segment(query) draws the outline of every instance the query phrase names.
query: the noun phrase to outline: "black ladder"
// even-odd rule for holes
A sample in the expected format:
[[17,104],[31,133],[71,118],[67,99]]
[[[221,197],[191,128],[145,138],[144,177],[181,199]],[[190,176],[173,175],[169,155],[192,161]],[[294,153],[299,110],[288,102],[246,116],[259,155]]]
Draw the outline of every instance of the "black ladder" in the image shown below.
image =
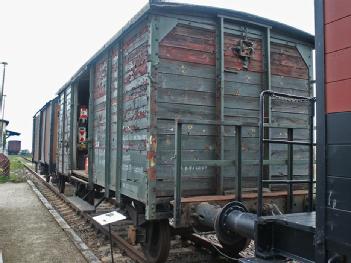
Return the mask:
[[[266,184],[270,185],[275,184],[286,184],[288,189],[287,202],[287,211],[291,212],[293,205],[293,184],[308,184],[308,208],[311,212],[313,208],[313,186],[314,182],[313,177],[314,151],[313,153],[314,141],[314,115],[315,97],[309,97],[299,96],[276,92],[269,90],[265,90],[260,95],[259,138],[259,165],[258,188],[257,216],[261,216],[263,207],[263,185]],[[269,123],[265,123],[265,110],[267,101],[266,98],[271,98],[283,100],[287,100],[291,102],[305,102],[309,103],[309,128],[309,141],[293,141],[293,129],[300,128],[302,127],[296,126],[272,125]],[[283,144],[288,145],[287,172],[287,180],[265,180],[264,177],[265,166],[271,162],[265,162],[264,157],[265,144]],[[301,145],[309,147],[309,157],[308,161],[309,167],[309,178],[305,180],[293,180],[293,145]],[[268,134],[268,138],[265,137],[265,129],[269,130],[271,128],[286,128],[288,132],[288,139],[270,139]]]

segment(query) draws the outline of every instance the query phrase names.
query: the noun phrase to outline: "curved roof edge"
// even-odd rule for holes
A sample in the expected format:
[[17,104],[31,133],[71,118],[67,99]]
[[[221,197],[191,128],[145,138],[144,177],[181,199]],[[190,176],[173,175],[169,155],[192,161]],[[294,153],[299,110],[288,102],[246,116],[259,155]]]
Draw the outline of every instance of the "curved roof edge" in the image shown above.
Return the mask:
[[272,20],[248,13],[229,9],[206,6],[198,5],[169,2],[156,2],[158,3],[147,4],[123,27],[80,68],[78,70],[56,93],[57,95],[84,73],[92,62],[125,33],[127,32],[130,27],[137,23],[142,19],[150,12],[154,10],[157,11],[176,11],[185,12],[188,14],[193,14],[197,15],[200,13],[216,16],[222,15],[241,19],[271,27],[274,30],[279,32],[292,34],[294,37],[307,43],[314,47],[314,36],[306,32],[291,26]]

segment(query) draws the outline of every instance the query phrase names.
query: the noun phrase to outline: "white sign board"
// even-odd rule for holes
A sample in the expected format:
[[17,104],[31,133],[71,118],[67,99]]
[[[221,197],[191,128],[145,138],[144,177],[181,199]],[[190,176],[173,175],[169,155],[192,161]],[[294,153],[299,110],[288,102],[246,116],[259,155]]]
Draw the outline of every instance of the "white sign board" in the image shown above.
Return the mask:
[[118,211],[114,211],[112,212],[111,212],[97,216],[96,216],[92,218],[100,224],[100,225],[104,225],[119,221],[127,219],[126,218],[123,214],[116,212]]

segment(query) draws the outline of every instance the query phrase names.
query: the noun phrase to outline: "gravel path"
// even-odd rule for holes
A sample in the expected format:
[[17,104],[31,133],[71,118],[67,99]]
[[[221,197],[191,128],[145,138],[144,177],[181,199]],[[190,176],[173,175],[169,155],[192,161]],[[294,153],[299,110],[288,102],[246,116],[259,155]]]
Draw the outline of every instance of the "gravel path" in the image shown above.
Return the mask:
[[74,262],[86,262],[83,257],[71,241],[34,194],[26,183],[6,183],[0,185],[0,250],[2,250],[4,262],[8,263],[15,262],[63,262],[67,263]]

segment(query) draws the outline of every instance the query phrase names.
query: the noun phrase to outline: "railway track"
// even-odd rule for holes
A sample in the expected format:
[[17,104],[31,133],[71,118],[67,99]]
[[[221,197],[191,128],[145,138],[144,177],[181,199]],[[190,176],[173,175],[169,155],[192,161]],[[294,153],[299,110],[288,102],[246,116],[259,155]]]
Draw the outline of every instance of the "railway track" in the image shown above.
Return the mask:
[[[92,217],[115,209],[114,205],[107,201],[105,201],[99,205],[94,213],[81,212],[65,195],[59,193],[57,189],[51,184],[46,182],[45,179],[35,172],[30,166],[28,160],[24,159],[23,163],[26,169],[26,176],[34,183],[37,188],[77,234],[101,262],[111,262],[111,258],[110,245],[108,237],[108,228],[101,226],[94,221]],[[186,263],[191,262],[198,263],[202,262],[204,263],[208,262],[215,263],[228,262],[228,258],[220,256],[215,245],[204,248],[204,242],[201,244],[195,242],[203,240],[200,236],[191,241],[183,239],[179,236],[175,235],[171,243],[171,248],[167,263]],[[112,224],[113,256],[116,262],[127,263],[138,262],[142,263],[147,262],[140,245],[132,245],[127,241],[128,229],[133,223],[129,220],[126,220]]]

